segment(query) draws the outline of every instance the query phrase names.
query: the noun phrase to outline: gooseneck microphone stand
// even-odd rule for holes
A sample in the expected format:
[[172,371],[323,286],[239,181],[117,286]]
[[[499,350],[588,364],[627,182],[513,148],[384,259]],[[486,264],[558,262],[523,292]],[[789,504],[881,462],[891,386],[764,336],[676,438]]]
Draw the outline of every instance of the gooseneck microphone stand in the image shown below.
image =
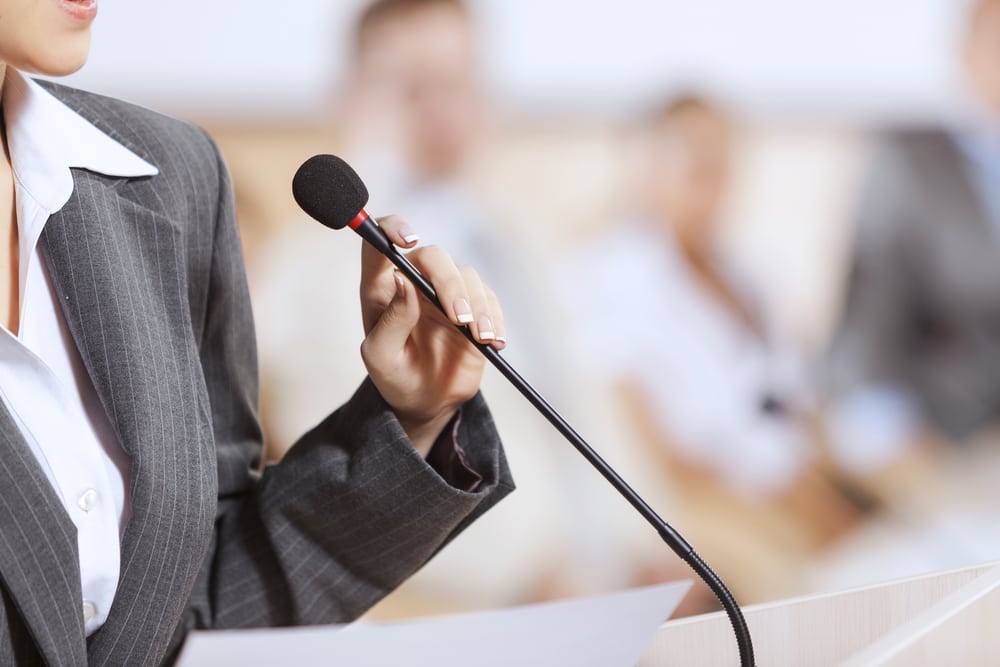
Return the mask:
[[[695,551],[682,535],[652,509],[648,504],[493,347],[477,342],[467,326],[459,326],[459,330],[514,387],[548,420],[635,509],[656,531],[664,542],[705,582],[719,600],[731,623],[737,640],[741,667],[755,667],[751,635],[739,605],[723,581]],[[397,249],[385,233],[369,218],[357,232],[387,257],[420,291],[423,295],[443,312],[445,312],[432,285]]]
[[[304,162],[293,179],[293,193],[300,206],[319,222],[336,230],[348,226],[389,259],[419,290],[433,304],[445,312],[434,288],[425,278],[397,249],[381,228],[364,209],[368,201],[368,191],[361,179],[345,161],[333,155],[317,155]],[[509,364],[494,347],[477,342],[467,326],[458,326],[459,330],[490,362],[591,464],[635,509],[657,532],[666,544],[699,575],[718,598],[729,618],[737,639],[741,667],[754,667],[754,656],[750,633],[742,612],[728,588],[679,533],[655,512],[587,442]]]

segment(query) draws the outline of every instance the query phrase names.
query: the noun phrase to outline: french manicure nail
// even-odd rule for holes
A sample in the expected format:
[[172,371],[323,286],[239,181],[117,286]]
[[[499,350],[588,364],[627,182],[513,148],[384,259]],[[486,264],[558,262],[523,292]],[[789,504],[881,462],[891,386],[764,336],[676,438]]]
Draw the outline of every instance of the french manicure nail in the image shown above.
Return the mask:
[[488,316],[484,316],[479,319],[478,325],[479,331],[479,336],[481,340],[491,341],[495,339],[496,337],[492,321]]
[[459,298],[454,303],[454,308],[458,322],[462,324],[469,324],[473,322],[474,318],[468,301],[463,298]]
[[407,245],[412,244],[420,240],[420,236],[414,232],[414,230],[408,225],[404,225],[400,228],[399,232],[401,236]]

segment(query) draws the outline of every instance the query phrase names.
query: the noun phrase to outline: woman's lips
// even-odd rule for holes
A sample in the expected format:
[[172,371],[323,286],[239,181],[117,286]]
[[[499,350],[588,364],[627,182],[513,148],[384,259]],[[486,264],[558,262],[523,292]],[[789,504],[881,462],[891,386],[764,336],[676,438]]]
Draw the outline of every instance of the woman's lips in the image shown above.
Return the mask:
[[71,17],[76,20],[83,22],[88,22],[93,21],[97,14],[98,10],[98,0],[56,0],[62,10]]

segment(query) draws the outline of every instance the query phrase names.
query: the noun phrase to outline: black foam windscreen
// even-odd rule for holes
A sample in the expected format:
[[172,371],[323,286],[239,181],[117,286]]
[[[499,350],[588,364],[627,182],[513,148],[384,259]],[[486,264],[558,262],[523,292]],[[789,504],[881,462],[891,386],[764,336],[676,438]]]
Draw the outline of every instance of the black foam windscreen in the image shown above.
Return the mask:
[[339,157],[327,154],[321,154],[311,157],[299,167],[293,179],[292,187],[294,199],[304,211],[321,223],[334,229],[340,229],[349,224],[365,207],[370,196],[365,185],[354,169]]

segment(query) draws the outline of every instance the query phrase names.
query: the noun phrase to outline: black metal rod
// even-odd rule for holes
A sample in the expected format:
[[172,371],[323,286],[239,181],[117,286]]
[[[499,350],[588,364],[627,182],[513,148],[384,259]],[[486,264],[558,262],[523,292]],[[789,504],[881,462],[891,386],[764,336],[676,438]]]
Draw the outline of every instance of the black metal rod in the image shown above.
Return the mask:
[[[755,662],[750,632],[738,603],[722,580],[695,551],[682,535],[654,511],[648,504],[493,347],[476,341],[468,326],[458,326],[460,330],[491,363],[591,464],[636,510],[657,532],[663,540],[708,586],[716,596],[727,614],[736,636],[741,667],[754,667]],[[434,287],[385,236],[384,243],[375,244],[392,262],[432,303],[445,313]]]

